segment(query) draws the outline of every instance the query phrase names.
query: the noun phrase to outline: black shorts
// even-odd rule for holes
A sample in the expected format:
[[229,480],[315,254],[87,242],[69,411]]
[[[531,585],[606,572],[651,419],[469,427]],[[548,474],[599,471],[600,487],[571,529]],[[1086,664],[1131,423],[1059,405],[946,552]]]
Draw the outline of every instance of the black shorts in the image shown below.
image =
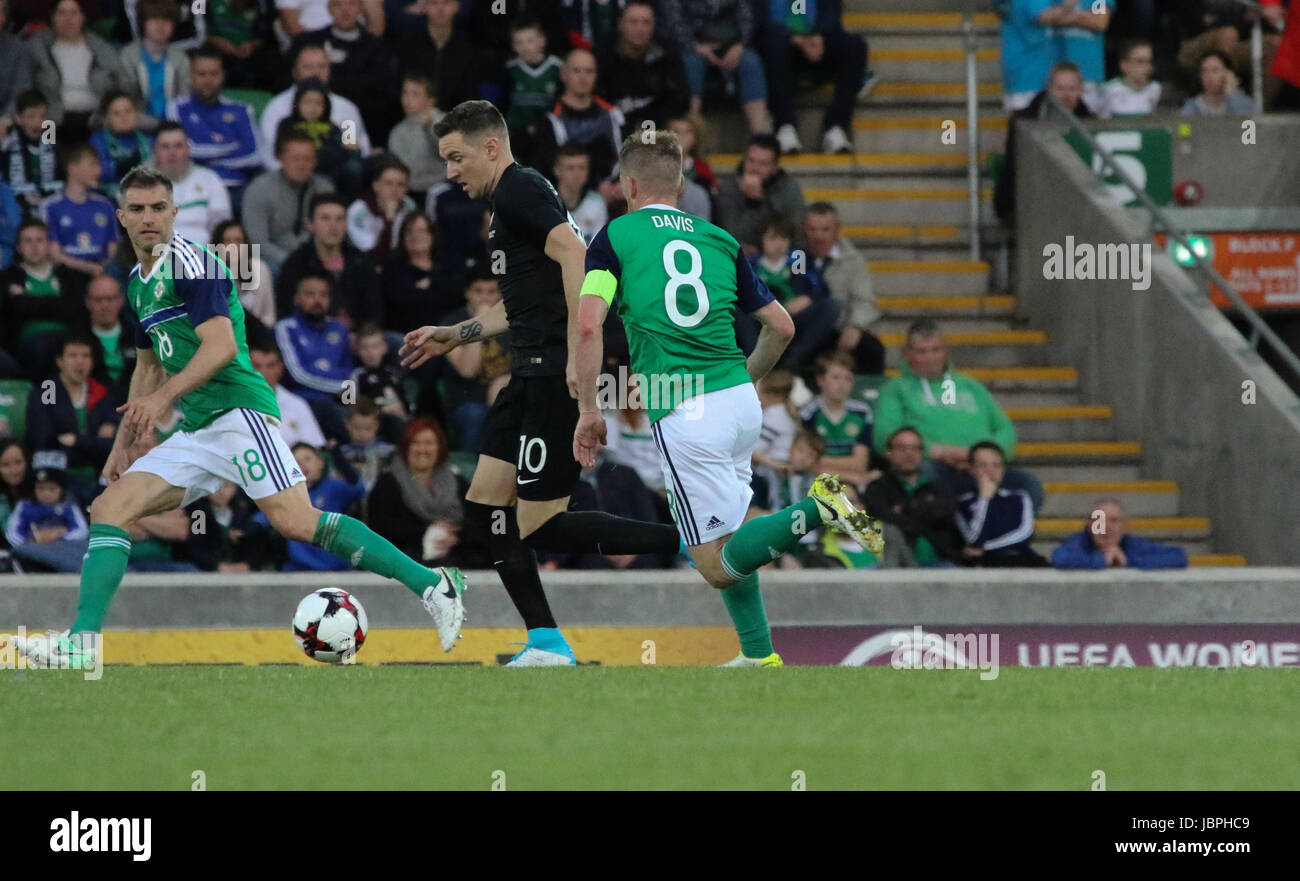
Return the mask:
[[573,456],[573,439],[579,413],[577,402],[570,396],[564,376],[515,376],[500,393],[486,416],[482,429],[479,453],[514,464],[517,470],[517,493],[519,498],[531,501],[549,501],[571,495],[582,468]]

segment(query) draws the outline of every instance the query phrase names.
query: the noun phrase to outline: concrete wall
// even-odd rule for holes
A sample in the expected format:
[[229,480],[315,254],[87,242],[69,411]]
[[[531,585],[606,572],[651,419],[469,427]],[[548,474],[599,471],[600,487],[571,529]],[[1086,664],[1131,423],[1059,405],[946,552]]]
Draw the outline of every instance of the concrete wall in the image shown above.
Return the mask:
[[[1084,402],[1113,404],[1119,438],[1143,442],[1143,475],[1179,481],[1184,512],[1211,515],[1216,546],[1241,553],[1257,564],[1300,564],[1300,401],[1249,347],[1191,277],[1155,248],[1151,288],[1135,292],[1130,281],[1050,281],[1043,279],[1043,246],[1074,236],[1078,243],[1150,242],[1148,230],[1115,204],[1051,123],[1026,125],[1019,140],[1017,291],[1021,315],[1048,332],[1055,362],[1078,366]],[[1290,169],[1290,192],[1295,194],[1300,153],[1293,140],[1300,125],[1292,123],[1286,137],[1290,155],[1259,148],[1241,148],[1221,156],[1217,168],[1206,159],[1205,173],[1240,181],[1242,162],[1267,180],[1253,182],[1242,198],[1265,198],[1263,190],[1277,184],[1281,170]],[[1253,406],[1242,403],[1243,382],[1254,381],[1257,398]]]
[[[1119,570],[1094,573],[1069,573],[1050,570],[837,572],[804,571],[763,574],[765,603],[773,625],[1056,624],[1300,624],[1300,569],[1227,568],[1145,573]],[[390,581],[368,574],[186,575],[183,585],[172,575],[130,575],[123,585],[107,622],[108,628],[288,628],[299,599],[320,586],[339,586],[357,593],[374,627],[426,626],[430,619],[410,592]],[[729,626],[721,599],[694,572],[550,573],[543,578],[556,617],[566,626]],[[70,576],[0,577],[0,632],[12,632],[20,624],[34,631],[66,626],[76,610],[77,578]],[[494,571],[470,572],[466,603],[471,627],[520,627],[520,621]]]

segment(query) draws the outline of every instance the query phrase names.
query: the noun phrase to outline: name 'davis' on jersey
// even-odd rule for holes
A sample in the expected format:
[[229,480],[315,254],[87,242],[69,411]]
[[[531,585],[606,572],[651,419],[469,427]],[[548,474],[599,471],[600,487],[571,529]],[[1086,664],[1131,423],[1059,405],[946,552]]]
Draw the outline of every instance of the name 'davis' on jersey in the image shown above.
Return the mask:
[[680,231],[695,232],[693,225],[692,218],[686,215],[677,213],[662,215],[653,215],[651,219],[655,227],[664,228],[673,228]]

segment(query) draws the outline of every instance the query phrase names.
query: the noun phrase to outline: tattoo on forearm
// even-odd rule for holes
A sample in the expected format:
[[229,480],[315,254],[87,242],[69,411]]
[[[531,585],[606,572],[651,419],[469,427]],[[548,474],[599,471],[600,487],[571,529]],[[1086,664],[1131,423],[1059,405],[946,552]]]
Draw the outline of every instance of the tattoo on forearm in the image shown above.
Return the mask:
[[459,338],[462,343],[472,341],[477,339],[483,330],[483,324],[479,321],[475,320],[461,326],[459,333]]

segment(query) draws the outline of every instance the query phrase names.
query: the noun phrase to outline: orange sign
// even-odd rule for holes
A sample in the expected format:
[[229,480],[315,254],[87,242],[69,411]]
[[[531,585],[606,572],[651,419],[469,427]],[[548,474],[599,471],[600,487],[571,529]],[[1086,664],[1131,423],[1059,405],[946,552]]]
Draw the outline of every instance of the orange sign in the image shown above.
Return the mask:
[[[1283,308],[1300,306],[1300,232],[1221,232],[1192,236],[1199,253],[1204,246],[1204,254],[1230,285],[1254,308]],[[1211,284],[1211,299],[1216,306],[1227,307],[1232,303],[1218,286]],[[1175,245],[1175,261],[1186,264],[1179,256],[1187,257],[1184,248]],[[1164,236],[1159,236],[1160,243],[1164,245]]]

